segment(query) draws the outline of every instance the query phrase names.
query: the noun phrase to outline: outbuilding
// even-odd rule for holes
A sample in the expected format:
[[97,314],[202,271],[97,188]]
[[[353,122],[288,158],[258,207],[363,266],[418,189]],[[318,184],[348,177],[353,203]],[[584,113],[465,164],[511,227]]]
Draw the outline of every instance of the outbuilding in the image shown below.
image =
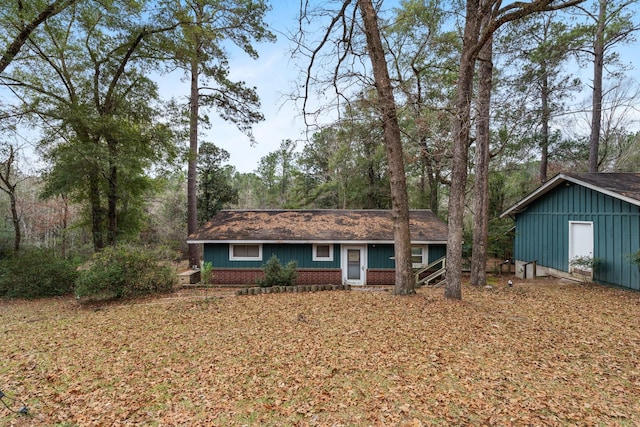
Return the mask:
[[[640,289],[640,278],[638,265],[632,261],[640,249],[640,173],[562,173],[553,178],[501,214],[501,217],[511,216],[515,221],[514,253],[516,274],[522,277],[536,275],[553,275],[561,277],[578,277],[589,275],[594,282],[621,286],[633,289]],[[592,267],[576,264],[575,260],[589,260],[593,260]]]
[[[189,244],[203,244],[204,252],[203,259],[213,267],[215,283],[234,285],[252,284],[262,276],[262,267],[274,254],[283,265],[294,259],[298,264],[298,284],[327,284],[380,285],[393,284],[395,276],[394,243],[392,214],[390,210],[222,210],[187,239]],[[446,253],[447,225],[430,210],[410,210],[410,228],[413,264],[417,268],[444,257]]]

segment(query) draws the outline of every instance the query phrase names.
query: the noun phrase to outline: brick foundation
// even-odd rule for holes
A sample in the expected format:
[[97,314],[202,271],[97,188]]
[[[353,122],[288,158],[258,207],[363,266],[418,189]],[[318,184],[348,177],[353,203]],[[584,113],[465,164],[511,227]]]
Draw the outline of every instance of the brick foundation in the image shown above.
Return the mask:
[[329,284],[338,285],[342,284],[342,274],[340,270],[317,269],[319,270],[298,270],[298,277],[297,284],[307,285],[318,284]]
[[212,284],[227,285],[247,285],[254,286],[257,279],[263,277],[263,271],[260,269],[215,269],[214,267],[213,274]]
[[[256,280],[263,277],[263,271],[260,269],[214,269],[213,274],[213,283],[220,285],[256,285]],[[299,269],[298,274],[297,285],[325,284],[333,284],[338,285],[342,284],[341,269],[334,270],[322,269]]]
[[369,269],[367,272],[367,285],[393,285],[395,282],[395,270],[385,270]]
[[[252,286],[256,284],[256,280],[263,277],[263,271],[260,269],[214,269],[213,274],[213,284],[222,285],[233,285]],[[342,271],[339,269],[299,269],[296,285],[330,284],[337,285],[342,284]],[[369,269],[367,272],[367,285],[393,285],[395,282],[395,270],[381,269]]]

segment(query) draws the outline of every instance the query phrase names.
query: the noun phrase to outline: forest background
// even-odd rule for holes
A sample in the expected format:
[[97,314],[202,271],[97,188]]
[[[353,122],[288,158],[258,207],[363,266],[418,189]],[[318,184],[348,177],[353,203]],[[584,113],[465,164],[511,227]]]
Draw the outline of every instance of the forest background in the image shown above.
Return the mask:
[[[352,1],[307,3],[250,1],[152,1],[34,0],[0,5],[0,46],[8,53],[13,41],[51,5],[55,11],[28,34],[21,48],[0,71],[0,256],[47,247],[60,257],[82,260],[107,246],[125,242],[167,249],[178,261],[190,255],[186,245],[189,193],[197,200],[197,223],[202,224],[221,208],[391,208],[390,178],[378,100],[363,31],[328,35],[325,30]],[[640,148],[638,121],[639,86],[634,79],[638,3],[633,1],[590,0],[556,11],[535,14],[505,24],[493,34],[487,205],[489,221],[487,247],[489,257],[510,258],[512,222],[498,214],[555,174],[564,171],[639,172]],[[422,0],[375,3],[385,55],[397,105],[410,208],[429,208],[447,221],[453,154],[455,105],[465,14],[464,3]],[[466,182],[463,255],[470,257],[473,227],[476,135],[472,124]],[[356,13],[351,14],[355,28],[363,28]],[[594,131],[598,149],[593,157]]]

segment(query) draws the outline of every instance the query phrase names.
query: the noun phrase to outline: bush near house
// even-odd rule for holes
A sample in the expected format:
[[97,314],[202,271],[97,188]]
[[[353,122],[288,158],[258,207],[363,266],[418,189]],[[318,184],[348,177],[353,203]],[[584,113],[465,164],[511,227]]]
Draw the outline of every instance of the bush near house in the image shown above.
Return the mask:
[[570,266],[574,268],[574,272],[580,274],[585,282],[589,281],[593,277],[593,273],[602,263],[601,259],[589,256],[579,256],[574,258],[570,262]]
[[161,292],[171,292],[177,280],[176,273],[171,266],[163,264],[163,260],[157,252],[145,250],[138,247],[124,246],[107,247],[94,255],[86,268],[82,270],[76,284],[75,292],[77,297],[93,300],[111,299],[136,296]]
[[74,283],[78,275],[75,262],[57,256],[52,249],[24,249],[19,254],[0,260],[0,297],[15,298],[25,298],[30,299],[64,295],[69,294],[73,291]]
[[294,259],[288,263],[283,267],[277,257],[274,254],[263,267],[264,277],[257,280],[258,285],[262,287],[283,286],[291,286],[295,284],[298,275],[297,270],[297,263]]

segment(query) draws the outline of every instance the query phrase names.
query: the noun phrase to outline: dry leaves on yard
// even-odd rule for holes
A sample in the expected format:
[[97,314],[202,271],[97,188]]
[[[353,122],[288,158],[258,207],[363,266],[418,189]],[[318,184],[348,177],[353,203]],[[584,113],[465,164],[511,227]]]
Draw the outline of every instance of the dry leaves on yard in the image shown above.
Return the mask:
[[165,426],[246,425],[286,426],[557,425],[640,425],[640,293],[589,285],[532,280],[510,288],[500,285],[491,290],[465,288],[462,302],[443,300],[442,289],[421,289],[417,296],[395,297],[386,292],[336,291],[315,293],[149,300],[83,308],[70,299],[23,302],[0,302],[0,390],[24,400],[31,412],[28,417],[12,414],[0,407],[0,425],[45,426],[161,425]]

